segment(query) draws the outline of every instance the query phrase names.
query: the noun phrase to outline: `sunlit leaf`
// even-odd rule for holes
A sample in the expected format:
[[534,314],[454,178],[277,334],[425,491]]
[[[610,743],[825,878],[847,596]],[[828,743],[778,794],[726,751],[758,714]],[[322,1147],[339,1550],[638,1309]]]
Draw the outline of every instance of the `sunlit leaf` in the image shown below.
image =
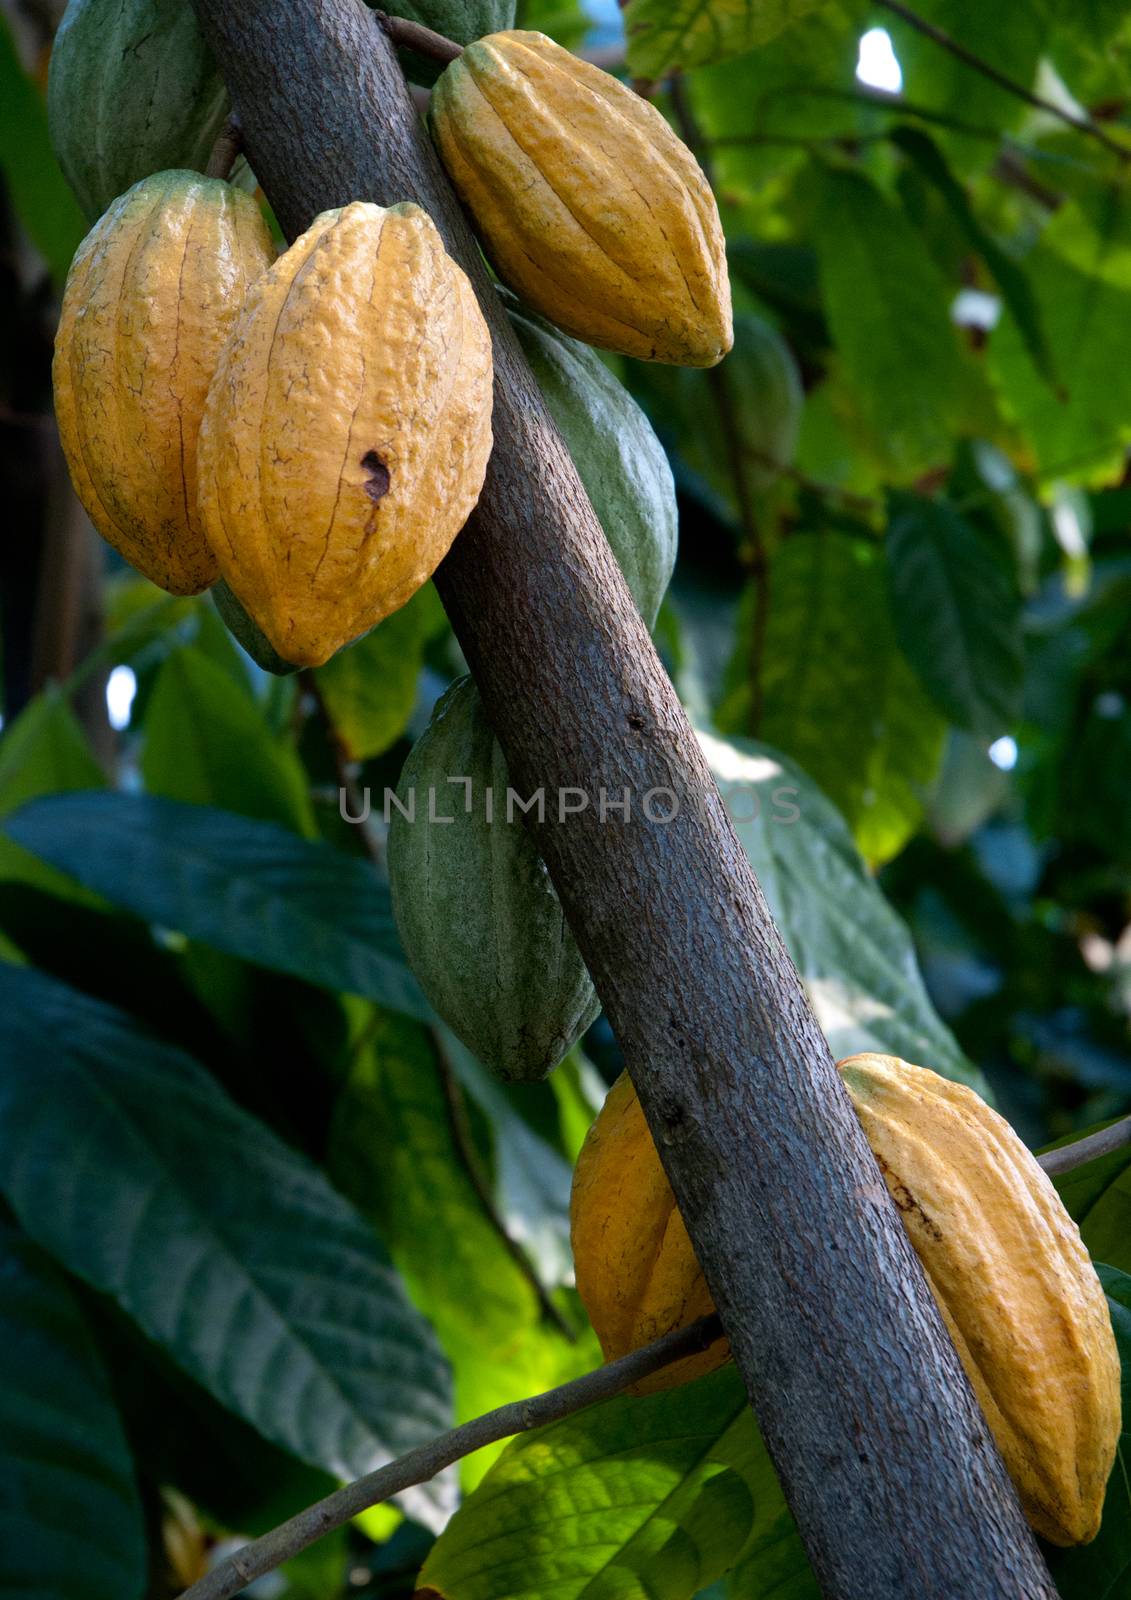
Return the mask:
[[767,42],[823,4],[825,0],[714,0],[708,5],[699,0],[628,0],[625,15],[629,70],[635,77],[658,78],[676,67],[688,68],[741,55]]

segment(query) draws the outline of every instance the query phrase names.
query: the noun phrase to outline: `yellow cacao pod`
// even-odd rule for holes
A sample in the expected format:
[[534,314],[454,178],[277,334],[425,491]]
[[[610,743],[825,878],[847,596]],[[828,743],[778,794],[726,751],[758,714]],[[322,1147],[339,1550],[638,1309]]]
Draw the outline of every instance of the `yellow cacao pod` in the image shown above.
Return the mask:
[[846,1086],[1033,1528],[1056,1545],[1082,1544],[1095,1536],[1121,1426],[1120,1365],[1105,1296],[1078,1231],[1049,1179],[1011,1127],[972,1090],[894,1057],[863,1053],[839,1063]]
[[711,188],[691,153],[654,107],[610,75],[580,60],[539,32],[509,30],[478,39],[445,69],[432,94],[430,122],[441,157],[504,281],[550,321],[588,343],[645,359],[696,367],[713,366],[727,353],[732,343],[731,303],[723,234]]
[[251,284],[274,260],[274,245],[255,201],[229,184],[175,169],[144,178],[113,203],[80,246],[68,275],[56,340],[53,370],[56,414],[63,448],[77,495],[100,534],[139,571],[170,594],[198,593],[214,581],[218,570],[202,529],[196,507],[197,438],[206,395],[222,345]]
[[[1074,1224],[1042,1169],[1010,1127],[971,1090],[897,1058],[866,1054],[840,1062],[842,1076],[1033,1529],[1058,1545],[1085,1543],[1096,1534],[1121,1424],[1119,1360],[1103,1290]],[[571,1218],[577,1286],[609,1360],[710,1311],[710,1298],[631,1084],[621,1076],[590,1131],[575,1171]],[[726,1346],[716,1345],[705,1355],[657,1374],[651,1388],[681,1382],[725,1360]]]
[[[571,1197],[571,1238],[577,1287],[607,1360],[613,1360],[713,1311],[713,1303],[630,1078],[624,1073],[612,1087],[582,1146],[575,1168]],[[729,1358],[729,1345],[722,1339],[700,1353],[660,1370],[634,1387],[635,1393],[648,1393],[686,1382],[718,1367]]]
[[434,571],[478,499],[491,447],[492,364],[490,335],[466,276],[448,256],[431,218],[413,203],[382,208],[359,201],[322,215],[254,286],[222,354],[206,402],[199,447],[199,504],[207,535],[228,586],[281,657],[298,665],[317,665],[406,602]]

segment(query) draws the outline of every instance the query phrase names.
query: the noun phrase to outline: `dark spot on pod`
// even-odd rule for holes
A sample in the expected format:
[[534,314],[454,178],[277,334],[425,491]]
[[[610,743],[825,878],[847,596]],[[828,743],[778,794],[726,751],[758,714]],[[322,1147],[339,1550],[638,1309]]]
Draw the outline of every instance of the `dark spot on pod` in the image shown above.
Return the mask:
[[361,459],[360,464],[369,476],[363,488],[372,501],[377,502],[388,493],[391,481],[390,471],[376,450],[370,450]]

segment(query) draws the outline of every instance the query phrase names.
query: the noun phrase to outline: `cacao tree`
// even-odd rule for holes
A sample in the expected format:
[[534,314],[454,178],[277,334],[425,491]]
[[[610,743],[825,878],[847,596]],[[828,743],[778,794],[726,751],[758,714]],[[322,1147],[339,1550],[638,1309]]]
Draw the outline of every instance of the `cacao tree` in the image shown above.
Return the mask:
[[1120,10],[879,5],[432,3],[374,12],[355,0],[75,0],[0,16],[2,199],[10,288],[0,429],[17,531],[4,555],[0,834],[0,1312],[11,1367],[0,1381],[0,1597],[421,1596],[1120,1596],[1131,1579],[1120,1362],[1131,1371],[1128,722],[1125,311],[1126,25]]

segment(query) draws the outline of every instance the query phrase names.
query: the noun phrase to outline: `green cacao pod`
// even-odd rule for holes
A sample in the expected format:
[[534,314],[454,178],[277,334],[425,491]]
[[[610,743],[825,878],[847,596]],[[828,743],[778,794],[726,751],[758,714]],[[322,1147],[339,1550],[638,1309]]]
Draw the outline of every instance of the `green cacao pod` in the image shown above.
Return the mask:
[[420,23],[464,46],[488,34],[513,27],[516,9],[514,0],[396,0],[395,4],[385,8],[392,14]]
[[478,1059],[507,1080],[536,1081],[550,1072],[600,1011],[594,989],[534,840],[516,811],[508,821],[508,772],[473,680],[464,677],[439,700],[429,727],[408,756],[396,793],[401,809],[393,809],[389,838],[389,867],[394,911],[400,936],[412,968],[436,1011]]
[[165,168],[203,169],[228,109],[224,82],[204,43],[190,0],[70,0],[56,37],[49,68],[48,107],[50,135],[58,162],[88,217],[93,221],[121,194],[139,180]]
[[541,317],[521,306],[509,291],[502,290],[509,315],[551,413],[573,457],[580,476],[645,622],[653,627],[676,560],[678,521],[674,484],[667,458],[642,409],[594,351],[565,335]]
[[733,399],[733,409],[746,460],[749,484],[758,492],[766,488],[794,460],[804,402],[804,394],[798,364],[787,343],[773,326],[753,314],[742,314],[735,320],[735,343],[725,370],[725,380]]
[[732,343],[731,303],[723,234],[712,191],[693,156],[656,109],[615,78],[574,56],[537,31],[497,32],[469,46],[440,76],[430,104],[430,125],[442,159],[502,278],[534,309],[585,342],[644,359],[696,367],[715,365]]
[[277,676],[287,676],[299,671],[297,664],[287,661],[278,653],[223,579],[219,579],[213,586],[210,592],[217,611],[231,635],[261,669]]

